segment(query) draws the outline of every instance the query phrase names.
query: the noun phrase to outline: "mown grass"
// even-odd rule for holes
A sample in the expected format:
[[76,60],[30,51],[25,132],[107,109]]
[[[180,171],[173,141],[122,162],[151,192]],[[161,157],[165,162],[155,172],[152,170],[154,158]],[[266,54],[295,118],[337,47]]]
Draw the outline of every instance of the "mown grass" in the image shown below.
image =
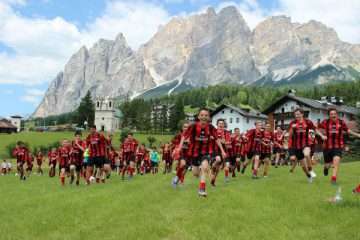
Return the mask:
[[318,176],[313,184],[308,184],[299,167],[294,174],[290,174],[287,167],[271,169],[269,179],[251,180],[249,171],[243,176],[239,176],[226,185],[223,181],[222,172],[216,188],[208,188],[209,195],[206,199],[197,197],[198,180],[188,174],[183,188],[174,189],[169,185],[173,175],[155,175],[137,176],[131,181],[121,181],[120,177],[114,176],[105,184],[99,184],[61,187],[58,179],[34,175],[24,182],[20,182],[14,175],[0,176],[0,194],[1,198],[0,219],[0,239],[24,239],[28,240],[53,239],[166,239],[320,239],[332,240],[347,239],[355,240],[360,239],[359,227],[360,217],[360,197],[351,194],[351,190],[359,181],[360,163],[347,163],[342,166],[339,178],[339,184],[343,191],[343,202],[336,204],[327,203],[325,199],[335,195],[336,187],[330,185],[328,177],[321,176],[321,166],[316,167]]
[[[11,143],[15,143],[20,140],[29,144],[31,149],[41,146],[47,146],[52,143],[59,141],[66,138],[69,139],[73,139],[74,132],[23,132],[15,134],[0,134],[0,157],[4,158],[5,157],[9,157],[5,147]],[[153,135],[156,139],[155,145],[159,145],[161,142],[163,143],[171,139],[171,135]],[[140,134],[134,134],[141,144],[142,143],[148,144],[147,137],[150,135]],[[118,149],[120,142],[120,132],[116,132],[113,138],[113,145]],[[88,134],[84,131],[83,135],[84,139]]]

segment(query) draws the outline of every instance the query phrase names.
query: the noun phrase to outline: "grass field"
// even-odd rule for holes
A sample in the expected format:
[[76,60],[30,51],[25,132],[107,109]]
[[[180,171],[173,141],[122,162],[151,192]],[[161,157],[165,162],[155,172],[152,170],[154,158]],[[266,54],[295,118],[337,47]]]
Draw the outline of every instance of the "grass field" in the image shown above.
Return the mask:
[[[65,138],[73,139],[74,132],[23,132],[15,134],[0,134],[0,157],[7,157],[6,146],[19,140],[26,142],[30,145],[31,149],[32,148],[43,145],[45,146],[54,142],[59,141]],[[153,135],[156,139],[155,145],[159,145],[161,141],[163,143],[171,139],[171,135]],[[142,143],[148,144],[147,137],[150,135],[139,134],[135,134],[135,138],[137,138],[141,144]],[[117,149],[120,143],[120,133],[116,132],[113,138],[113,144]],[[87,135],[87,133],[83,133],[84,139]]]
[[360,240],[359,226],[360,222],[360,196],[351,195],[351,190],[360,180],[360,163],[345,163],[341,168],[339,183],[343,190],[343,201],[335,205],[325,202],[328,197],[335,195],[336,188],[329,183],[329,178],[321,176],[321,166],[317,166],[318,177],[313,184],[308,184],[299,167],[294,174],[290,174],[287,167],[271,169],[269,178],[256,180],[250,178],[249,172],[225,184],[221,173],[217,188],[208,188],[209,197],[200,199],[197,195],[197,180],[188,174],[183,188],[174,189],[169,185],[173,175],[157,175],[137,176],[131,181],[121,181],[120,177],[114,176],[105,184],[99,184],[61,187],[58,178],[50,178],[46,176],[32,176],[24,182],[20,182],[14,175],[0,176],[0,240],[17,239],[25,240],[56,239],[62,240],[69,239],[180,239],[291,239]]

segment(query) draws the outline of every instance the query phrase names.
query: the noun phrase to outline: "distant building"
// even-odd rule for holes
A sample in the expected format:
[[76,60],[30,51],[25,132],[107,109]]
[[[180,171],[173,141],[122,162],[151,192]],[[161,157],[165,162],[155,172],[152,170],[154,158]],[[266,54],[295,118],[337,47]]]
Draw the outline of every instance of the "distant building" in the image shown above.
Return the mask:
[[119,118],[118,114],[114,105],[114,99],[113,99],[109,97],[97,97],[95,101],[95,126],[96,124],[98,130],[110,132],[112,132],[118,129],[119,129]]
[[249,129],[254,128],[256,121],[267,121],[267,116],[260,113],[259,111],[246,109],[242,109],[231,105],[227,105],[223,104],[211,112],[212,123],[215,127],[218,119],[224,119],[227,125],[227,129],[233,132],[235,128],[239,128],[241,132],[245,132]]
[[294,113],[293,113],[296,108],[303,108],[305,117],[317,124],[328,117],[328,110],[331,108],[335,108],[338,112],[340,117],[351,124],[355,121],[357,113],[359,115],[359,108],[344,105],[342,98],[338,97],[323,97],[319,100],[315,100],[296,96],[294,91],[290,91],[288,94],[276,101],[263,112],[264,114],[268,115],[269,120],[273,127],[279,126],[284,129],[288,128],[290,121],[294,119]]
[[17,132],[20,132],[21,130],[21,125],[22,117],[18,115],[15,115],[10,117],[10,121],[12,124],[12,125],[16,126],[17,130]]
[[18,128],[16,127],[18,126],[13,125],[9,120],[5,119],[0,119],[0,133],[16,133]]
[[152,110],[151,108],[150,118],[152,126],[155,127],[154,125],[161,123],[159,122],[164,122],[163,116],[164,117],[166,117],[165,121],[168,122],[170,119],[171,111],[175,105],[173,104],[156,104],[158,105],[153,105]]

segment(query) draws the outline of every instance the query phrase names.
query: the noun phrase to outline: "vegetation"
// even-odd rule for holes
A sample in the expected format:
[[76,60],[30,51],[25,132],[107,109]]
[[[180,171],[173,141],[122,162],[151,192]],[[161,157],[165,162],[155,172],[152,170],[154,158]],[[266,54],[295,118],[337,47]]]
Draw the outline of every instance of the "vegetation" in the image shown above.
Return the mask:
[[86,187],[82,181],[80,186],[69,186],[61,187],[58,178],[48,178],[46,169],[43,176],[32,176],[24,182],[20,182],[14,175],[0,176],[0,192],[2,207],[0,211],[0,225],[1,239],[51,240],[110,239],[195,239],[260,239],[264,240],[315,239],[337,240],[342,239],[359,239],[359,196],[352,195],[351,190],[359,181],[360,163],[350,163],[342,165],[339,183],[342,188],[343,201],[337,204],[331,204],[325,201],[335,195],[336,189],[329,182],[329,178],[320,175],[321,167],[315,169],[319,174],[314,183],[309,185],[299,166],[294,174],[290,174],[287,168],[270,168],[270,175],[268,179],[251,180],[250,171],[225,185],[222,173],[219,176],[217,188],[208,188],[209,195],[206,199],[197,197],[198,179],[193,178],[190,171],[185,180],[185,186],[174,190],[170,184],[173,175],[155,175],[137,176],[131,181],[121,181],[120,177],[113,174],[106,184],[94,184]]

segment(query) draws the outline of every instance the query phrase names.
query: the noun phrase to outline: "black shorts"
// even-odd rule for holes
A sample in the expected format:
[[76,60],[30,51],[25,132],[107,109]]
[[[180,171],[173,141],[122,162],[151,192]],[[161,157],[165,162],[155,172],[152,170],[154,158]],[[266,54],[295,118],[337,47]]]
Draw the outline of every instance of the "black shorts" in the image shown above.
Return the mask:
[[276,147],[273,149],[273,153],[275,154],[279,153],[280,154],[284,152],[283,148]]
[[271,159],[271,153],[262,153],[260,156],[260,160],[262,160],[267,159],[265,158]]
[[327,150],[324,150],[323,154],[325,163],[331,163],[333,162],[333,158],[336,156],[340,157],[341,159],[342,155],[342,149],[331,149]]
[[303,160],[305,156],[304,157],[303,149],[289,149],[289,155],[290,157],[295,156],[297,160]]
[[91,157],[89,160],[88,166],[96,166],[94,167],[99,168],[103,167],[105,160],[105,158],[103,157]]
[[198,157],[194,157],[192,160],[192,165],[196,167],[199,167],[204,160],[206,160],[210,162],[212,158],[211,159],[210,155],[199,155]]
[[111,163],[110,159],[106,158],[104,158],[104,164],[111,164]]
[[256,151],[254,152],[249,152],[247,155],[248,159],[252,159],[253,157],[257,155],[260,156],[261,156],[261,153]]
[[151,161],[151,167],[158,167],[158,162],[155,162]]

